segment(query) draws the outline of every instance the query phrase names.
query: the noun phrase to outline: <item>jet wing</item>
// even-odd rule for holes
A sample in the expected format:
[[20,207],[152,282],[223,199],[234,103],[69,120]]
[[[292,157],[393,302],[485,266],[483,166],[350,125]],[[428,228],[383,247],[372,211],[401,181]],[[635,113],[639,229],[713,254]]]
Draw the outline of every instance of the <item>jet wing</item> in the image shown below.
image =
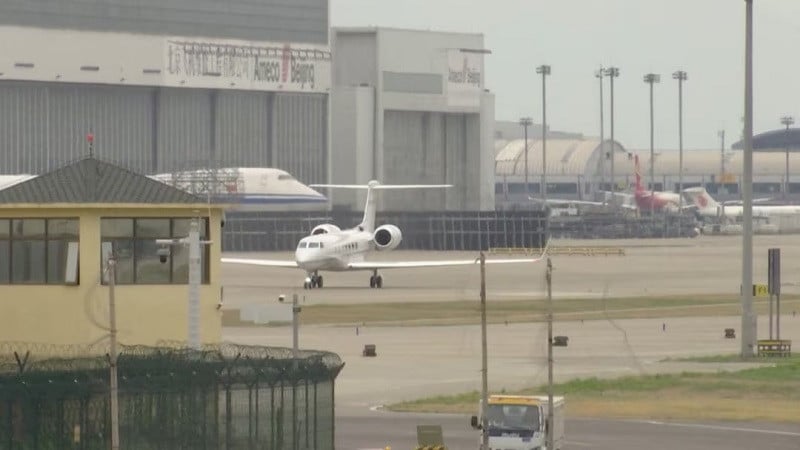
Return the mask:
[[292,260],[265,260],[253,259],[231,258],[222,258],[221,261],[223,263],[240,264],[245,264],[269,267],[275,267],[298,268],[298,266],[296,262]]
[[[481,260],[477,259],[451,260],[417,261],[387,262],[369,261],[350,263],[348,267],[353,270],[373,270],[386,269],[409,268],[442,267],[473,265],[479,265]],[[543,260],[544,256],[533,258],[499,259],[486,259],[486,264],[534,263]]]

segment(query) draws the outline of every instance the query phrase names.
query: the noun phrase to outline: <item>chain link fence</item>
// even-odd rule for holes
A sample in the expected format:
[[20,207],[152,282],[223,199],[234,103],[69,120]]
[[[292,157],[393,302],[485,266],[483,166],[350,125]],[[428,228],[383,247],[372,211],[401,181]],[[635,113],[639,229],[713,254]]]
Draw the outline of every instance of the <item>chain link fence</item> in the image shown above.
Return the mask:
[[[158,347],[121,346],[118,355],[120,448],[133,450],[168,449],[334,449],[334,381],[344,365],[337,354],[303,350],[295,360],[291,349],[223,344],[205,346],[199,350],[191,350],[166,342]],[[102,346],[61,346],[3,342],[0,346],[0,450],[109,449],[111,442],[109,352]]]

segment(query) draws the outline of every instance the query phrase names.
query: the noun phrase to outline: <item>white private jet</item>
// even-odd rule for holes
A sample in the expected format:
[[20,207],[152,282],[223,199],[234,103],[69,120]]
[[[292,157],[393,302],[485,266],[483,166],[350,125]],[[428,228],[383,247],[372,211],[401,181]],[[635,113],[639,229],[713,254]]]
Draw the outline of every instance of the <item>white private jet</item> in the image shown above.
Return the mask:
[[[323,278],[318,272],[325,271],[346,271],[359,270],[372,271],[369,282],[370,288],[381,288],[384,282],[378,271],[384,269],[437,267],[470,265],[479,264],[479,259],[389,262],[365,261],[365,255],[373,251],[389,251],[395,249],[402,241],[402,233],[396,225],[386,224],[375,228],[376,206],[375,191],[389,189],[446,188],[452,185],[381,185],[377,180],[372,180],[366,185],[309,185],[315,187],[355,189],[367,189],[367,198],[362,221],[356,227],[343,230],[333,224],[321,224],[313,228],[310,235],[300,239],[295,252],[295,261],[230,258],[222,258],[222,263],[243,264],[271,267],[300,268],[308,273],[303,283],[306,289],[323,287]],[[543,260],[547,251],[546,247],[542,254],[535,258],[497,259],[486,259],[486,264],[513,263],[533,263]]]

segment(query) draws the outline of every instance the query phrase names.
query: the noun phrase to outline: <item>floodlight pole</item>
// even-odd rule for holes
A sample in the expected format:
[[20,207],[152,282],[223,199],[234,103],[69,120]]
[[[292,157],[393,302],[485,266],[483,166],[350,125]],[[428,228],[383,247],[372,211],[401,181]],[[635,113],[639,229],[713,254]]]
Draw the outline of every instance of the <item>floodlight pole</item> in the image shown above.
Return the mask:
[[548,350],[548,410],[546,434],[547,449],[554,449],[554,431],[553,427],[554,423],[553,384],[553,316],[552,293],[552,262],[548,256],[547,263],[546,281],[547,283],[548,309],[548,338],[547,342]]
[[781,123],[786,126],[785,141],[785,169],[784,192],[784,199],[788,201],[789,193],[789,152],[790,146],[789,133],[789,129],[792,124],[794,124],[794,118],[790,116],[785,116],[781,118]]
[[[600,95],[600,137],[601,155],[600,159],[601,179],[601,185],[605,185],[605,156],[604,128],[603,85],[604,70],[602,66],[595,73],[595,77],[599,79]],[[603,202],[605,205],[605,193],[603,196]]]
[[520,125],[523,126],[524,132],[525,147],[524,152],[524,172],[525,192],[528,197],[530,196],[529,183],[528,155],[529,148],[528,145],[528,128],[532,123],[532,119],[529,117],[524,117],[519,120]]
[[687,80],[687,72],[680,70],[673,73],[672,77],[678,81],[679,96],[678,94],[679,106],[678,120],[679,128],[679,180],[678,185],[680,222],[682,225],[683,187],[682,183],[683,179],[683,101],[682,103],[683,95],[683,82]]
[[546,76],[551,74],[551,67],[548,65],[542,65],[536,68],[537,73],[542,75],[542,185],[540,192],[542,195],[543,201],[546,206],[547,196],[547,182],[546,173],[547,169],[546,162],[546,136],[547,132],[546,109]]
[[199,221],[198,217],[192,217],[190,224],[189,236],[185,238],[175,239],[156,239],[156,244],[169,246],[184,245],[189,245],[189,286],[187,318],[188,320],[188,339],[187,343],[189,348],[196,350],[200,350],[200,292],[199,292],[201,281],[201,257],[200,246],[213,244],[211,240],[200,240]]
[[480,264],[481,286],[480,291],[481,313],[481,331],[482,353],[482,387],[481,396],[482,400],[481,409],[481,435],[482,439],[481,450],[489,450],[488,417],[486,413],[488,406],[488,367],[487,344],[487,329],[486,306],[485,260],[485,255],[482,250],[480,253]]
[[116,265],[115,258],[112,255],[107,262],[107,269],[109,273],[109,310],[110,332],[110,392],[111,432],[112,450],[119,450],[120,446],[119,441],[119,418],[118,395],[117,340],[116,312],[115,297]]
[[[653,93],[653,85],[660,82],[660,74],[649,73],[644,76],[644,82],[649,83],[650,114],[650,183],[655,184],[654,171],[654,116]],[[654,219],[654,201],[652,201],[652,192],[655,190],[651,186],[651,194],[650,209],[651,219]]]
[[610,158],[611,162],[611,175],[612,209],[615,209],[617,204],[616,201],[615,158],[614,114],[614,79],[619,76],[619,69],[616,67],[610,67],[604,70],[604,74],[610,78],[610,124],[611,154]]

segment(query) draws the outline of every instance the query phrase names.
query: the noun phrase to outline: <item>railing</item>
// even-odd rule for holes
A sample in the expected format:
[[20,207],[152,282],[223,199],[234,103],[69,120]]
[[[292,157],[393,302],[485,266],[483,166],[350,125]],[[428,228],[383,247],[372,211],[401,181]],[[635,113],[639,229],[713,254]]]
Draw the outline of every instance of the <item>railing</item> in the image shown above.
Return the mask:
[[[624,248],[619,247],[601,246],[582,246],[578,247],[568,246],[552,246],[547,249],[549,255],[586,256],[607,256],[611,255],[624,256],[625,252]],[[541,254],[546,249],[540,248],[508,247],[494,247],[489,249],[489,253],[496,254],[521,255],[534,255]]]

